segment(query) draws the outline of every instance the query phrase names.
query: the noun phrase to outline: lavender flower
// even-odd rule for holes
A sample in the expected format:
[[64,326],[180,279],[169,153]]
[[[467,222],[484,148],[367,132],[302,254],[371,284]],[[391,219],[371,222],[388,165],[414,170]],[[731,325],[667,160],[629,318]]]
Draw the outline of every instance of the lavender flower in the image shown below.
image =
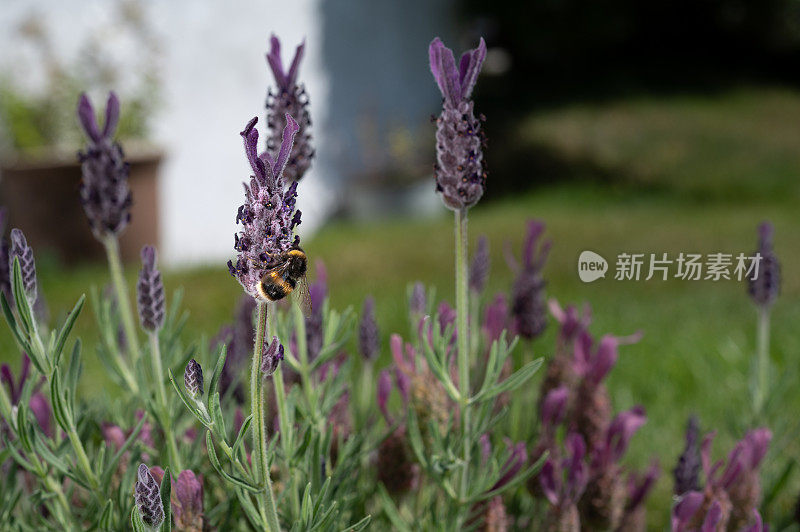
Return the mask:
[[120,114],[120,105],[116,95],[111,91],[106,106],[106,118],[103,130],[99,130],[94,110],[86,94],[80,96],[77,112],[80,123],[87,137],[86,151],[78,154],[82,167],[82,180],[79,188],[80,200],[94,234],[98,240],[119,235],[130,221],[130,210],[132,199],[128,183],[129,165],[124,160],[124,156],[121,146],[113,140]]
[[24,293],[30,304],[33,305],[37,299],[37,283],[35,262],[32,248],[28,244],[22,231],[14,227],[11,232],[11,246],[9,254],[9,271],[13,266],[13,262],[16,257],[19,261],[22,277],[22,282]]
[[204,394],[203,383],[203,374],[201,365],[194,359],[191,359],[185,368],[184,377],[184,381],[186,389],[193,398],[198,399]]
[[546,307],[544,295],[545,282],[542,276],[542,270],[550,249],[551,241],[547,240],[539,244],[545,228],[544,223],[534,220],[530,220],[521,258],[521,265],[507,252],[507,258],[509,265],[517,274],[512,290],[512,302],[511,313],[513,320],[513,328],[519,335],[527,339],[532,339],[541,335],[546,326]]
[[274,34],[271,38],[271,49],[266,59],[273,73],[277,87],[277,92],[269,91],[267,99],[267,124],[270,134],[267,141],[267,149],[274,151],[280,147],[282,134],[286,126],[285,116],[293,116],[297,121],[299,129],[283,174],[285,181],[292,183],[301,179],[310,166],[314,153],[311,143],[311,135],[307,132],[311,125],[311,119],[308,109],[309,99],[304,86],[297,84],[298,69],[304,53],[305,41],[298,46],[288,71],[284,71],[280,53],[280,41]]
[[374,307],[375,303],[373,297],[367,297],[364,302],[361,320],[359,326],[359,348],[360,352],[365,359],[369,361],[374,361],[380,353],[380,342],[379,331],[375,316]]
[[584,461],[586,446],[581,436],[575,433],[569,433],[566,438],[564,444],[566,455],[564,459],[559,461],[551,457],[547,459],[539,475],[542,492],[551,505],[547,518],[546,530],[580,530],[580,522],[577,505],[586,487],[588,479],[588,471]]
[[384,485],[389,493],[395,495],[401,495],[414,489],[419,484],[420,468],[413,460],[413,452],[409,445],[405,426],[396,429],[383,440],[378,447],[376,468],[378,480]]
[[484,171],[482,148],[484,138],[479,121],[475,117],[470,97],[486,54],[485,42],[481,39],[477,48],[463,54],[457,67],[452,51],[437,37],[431,43],[429,48],[430,68],[443,96],[443,109],[437,120],[437,162],[435,166],[436,188],[446,206],[452,210],[468,209],[476,204],[484,193],[486,175]]
[[504,294],[497,294],[492,302],[485,308],[484,317],[482,328],[486,335],[487,346],[490,350],[492,343],[498,340],[504,331],[508,329],[508,304]]
[[279,341],[277,337],[273,337],[271,344],[265,344],[262,356],[261,369],[264,377],[271,376],[277,368],[279,363],[284,359],[284,347]]
[[759,226],[759,245],[757,252],[762,256],[758,269],[758,274],[755,279],[750,278],[748,288],[750,296],[759,307],[769,308],[777,298],[780,288],[780,265],[773,249],[773,227],[771,223],[765,222]]
[[646,515],[645,500],[653,488],[660,475],[660,469],[658,464],[655,460],[641,478],[637,475],[630,475],[628,481],[628,501],[625,508],[619,529],[621,531],[637,531],[646,529]]
[[29,407],[41,429],[44,434],[49,437],[53,435],[51,423],[52,411],[49,401],[43,393],[37,392],[32,395],[29,402]]
[[691,491],[695,491],[699,489],[699,474],[701,465],[699,449],[699,422],[696,416],[691,416],[688,421],[687,425],[684,450],[680,456],[673,472],[674,480],[674,494],[678,496]]
[[165,294],[160,272],[156,267],[157,254],[155,249],[151,246],[144,246],[141,252],[142,264],[137,285],[137,298],[140,322],[143,328],[150,332],[156,332],[163,326],[165,315]]
[[427,310],[427,296],[424,284],[420,282],[416,282],[411,289],[408,298],[409,311],[411,316],[412,323],[415,324],[424,316]]
[[162,504],[159,486],[146,465],[142,463],[138,466],[137,479],[134,489],[134,496],[136,505],[140,513],[143,522],[147,525],[153,528],[158,528],[163,521],[165,516]]
[[273,156],[265,152],[259,157],[257,153],[258,133],[255,127],[258,118],[253,118],[241,133],[244,140],[245,151],[254,174],[249,183],[244,185],[246,202],[239,207],[236,219],[237,223],[242,223],[243,229],[235,235],[235,249],[239,252],[235,266],[229,259],[228,267],[232,276],[236,277],[246,292],[255,299],[260,299],[257,287],[261,279],[283,254],[299,244],[299,237],[293,235],[293,230],[300,222],[301,212],[295,209],[297,182],[293,183],[284,191],[283,172],[289,158],[294,137],[300,127],[291,116],[286,115],[287,124],[283,131],[283,141],[279,151]]
[[21,397],[23,388],[30,374],[31,361],[27,354],[23,352],[22,354],[19,378],[16,379],[9,365],[4,363],[0,368],[0,380],[8,389],[12,405],[16,405],[19,401]]
[[484,288],[489,275],[490,264],[488,240],[486,236],[482,234],[477,243],[477,247],[469,269],[469,287],[475,294],[480,294]]
[[391,392],[392,386],[390,372],[385,369],[380,371],[377,387],[377,401],[379,409],[383,415],[387,423],[391,425],[393,422],[387,408],[388,398]]
[[184,470],[179,474],[173,490],[174,498],[172,505],[177,529],[195,532],[202,532],[203,528],[203,496],[202,479],[197,476],[190,470]]
[[323,312],[325,301],[328,297],[327,276],[327,271],[322,261],[317,261],[315,265],[315,280],[309,285],[309,296],[311,304],[311,313],[305,318],[306,338],[306,342],[309,360],[314,360],[318,355],[322,348],[324,342],[323,319]]

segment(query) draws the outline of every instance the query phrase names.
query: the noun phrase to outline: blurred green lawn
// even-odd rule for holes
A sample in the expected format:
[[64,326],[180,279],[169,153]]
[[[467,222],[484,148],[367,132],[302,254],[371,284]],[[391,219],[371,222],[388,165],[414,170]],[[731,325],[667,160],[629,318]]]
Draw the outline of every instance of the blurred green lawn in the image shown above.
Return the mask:
[[[577,278],[577,256],[586,248],[597,252],[613,263],[618,253],[751,252],[755,247],[757,223],[768,218],[776,225],[775,247],[783,266],[783,291],[773,313],[772,355],[777,377],[796,384],[800,338],[795,331],[800,318],[798,179],[800,166],[800,97],[781,90],[750,90],[749,99],[737,91],[726,104],[711,96],[572,107],[531,118],[524,127],[534,141],[600,166],[624,169],[624,179],[618,184],[593,184],[594,175],[577,176],[585,179],[476,207],[470,214],[470,241],[485,233],[490,238],[492,265],[486,300],[497,291],[508,291],[513,277],[502,256],[506,244],[518,255],[526,219],[539,218],[547,222],[547,235],[554,243],[545,271],[548,296],[565,303],[591,303],[594,319],[591,329],[595,334],[645,332],[641,343],[623,348],[608,385],[617,411],[642,403],[650,420],[633,441],[628,461],[642,468],[655,455],[662,465],[662,478],[651,501],[651,523],[666,523],[671,491],[670,470],[682,448],[684,423],[691,412],[699,415],[704,428],[720,430],[714,456],[722,456],[751,422],[750,372],[755,342],[755,313],[742,282],[614,281],[613,275],[588,285]],[[453,302],[452,218],[445,216],[387,220],[365,224],[333,222],[303,244],[312,262],[325,261],[333,306],[359,308],[366,294],[373,294],[384,343],[381,365],[388,364],[388,334],[406,332],[406,285],[417,280],[437,287],[437,297]],[[184,306],[192,313],[184,337],[188,343],[215,335],[222,322],[229,321],[241,291],[222,263],[214,267],[164,273],[168,293],[179,286],[185,287]],[[54,318],[59,320],[88,286],[108,283],[108,276],[101,265],[64,271],[45,259],[40,260],[40,283]],[[91,308],[87,307],[75,328],[88,345],[83,391],[98,394],[107,385],[92,351],[95,340]],[[800,458],[795,427],[771,455],[767,476],[773,476],[786,458]],[[517,349],[517,359],[551,355],[556,328],[552,320],[544,337]],[[533,423],[531,390],[510,417],[514,430],[523,435]],[[794,386],[783,400],[777,419],[797,423],[787,415],[800,407],[800,392]],[[10,335],[4,327],[0,333],[0,359],[17,359]],[[763,186],[773,191],[769,194],[743,193]],[[724,193],[728,177],[738,194]],[[129,265],[127,275],[132,289],[136,271]],[[658,190],[641,184],[658,181]],[[791,501],[786,496],[779,502],[786,507]],[[669,155],[670,144],[681,148]]]

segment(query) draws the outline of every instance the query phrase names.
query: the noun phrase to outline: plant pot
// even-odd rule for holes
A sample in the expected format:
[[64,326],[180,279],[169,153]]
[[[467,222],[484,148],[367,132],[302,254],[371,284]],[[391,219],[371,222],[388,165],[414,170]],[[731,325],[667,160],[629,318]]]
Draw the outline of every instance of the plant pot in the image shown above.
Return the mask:
[[[66,264],[98,260],[104,257],[104,247],[94,238],[80,202],[78,192],[82,171],[75,155],[28,158],[22,158],[0,164],[0,200],[8,209],[10,227],[17,227],[23,230],[28,241],[36,252],[50,251]],[[119,238],[123,261],[137,261],[143,244],[158,245],[158,172],[163,155],[159,150],[143,149],[125,154],[130,166],[129,184],[132,192],[133,204],[130,223]]]

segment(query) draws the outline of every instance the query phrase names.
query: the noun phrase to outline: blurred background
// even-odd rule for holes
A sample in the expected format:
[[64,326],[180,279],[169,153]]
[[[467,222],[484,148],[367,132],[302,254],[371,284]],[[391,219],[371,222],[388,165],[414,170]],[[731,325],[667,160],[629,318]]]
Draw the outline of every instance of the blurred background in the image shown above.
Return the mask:
[[[102,287],[109,279],[92,238],[69,240],[88,228],[77,201],[75,152],[83,143],[73,115],[78,93],[86,89],[98,105],[112,87],[121,96],[123,113],[120,135],[133,164],[134,222],[125,237],[131,259],[142,242],[156,242],[167,265],[167,290],[185,286],[185,305],[191,312],[186,338],[203,341],[230,319],[241,290],[223,265],[233,254],[236,209],[243,199],[239,184],[249,173],[238,133],[252,116],[263,118],[267,87],[272,83],[265,59],[271,31],[282,39],[284,60],[305,37],[308,48],[299,76],[310,94],[316,159],[299,187],[303,243],[313,263],[326,263],[333,306],[360,308],[364,295],[374,294],[385,349],[390,332],[405,331],[405,284],[418,279],[437,288],[438,297],[452,301],[452,221],[433,192],[434,125],[441,99],[428,67],[427,45],[436,34],[457,51],[474,46],[483,35],[490,50],[475,93],[476,110],[486,116],[488,179],[486,198],[470,213],[471,242],[481,233],[489,236],[493,263],[489,291],[508,291],[514,274],[504,261],[505,248],[518,254],[527,218],[542,218],[554,245],[546,270],[548,298],[592,304],[596,334],[645,332],[644,341],[624,349],[609,384],[616,410],[643,403],[650,421],[632,443],[630,462],[641,467],[657,454],[664,473],[651,503],[651,523],[664,524],[671,504],[669,472],[681,449],[686,416],[698,413],[704,428],[721,430],[714,453],[719,456],[755,422],[782,428],[765,474],[769,484],[800,456],[796,427],[785,414],[800,406],[797,380],[800,309],[800,245],[800,3],[796,0],[648,1],[616,0],[442,1],[299,0],[294,2],[85,1],[5,0],[0,15],[0,136],[2,143],[0,200],[31,237],[50,314],[57,319],[91,283]],[[756,226],[769,219],[776,227],[775,246],[785,277],[773,315],[772,357],[775,383],[789,390],[775,419],[748,419],[756,316],[741,282],[579,282],[575,265],[580,251],[589,248],[612,260],[618,253],[751,252],[756,248]],[[797,474],[770,503],[772,515],[789,515],[797,499]],[[520,358],[551,354],[555,332],[552,322],[543,337],[521,347]],[[17,359],[10,333],[0,332],[1,360]],[[84,313],[77,328],[91,346],[93,333],[90,313]],[[86,386],[88,393],[105,393],[101,379]],[[126,270],[132,284],[137,266]]]

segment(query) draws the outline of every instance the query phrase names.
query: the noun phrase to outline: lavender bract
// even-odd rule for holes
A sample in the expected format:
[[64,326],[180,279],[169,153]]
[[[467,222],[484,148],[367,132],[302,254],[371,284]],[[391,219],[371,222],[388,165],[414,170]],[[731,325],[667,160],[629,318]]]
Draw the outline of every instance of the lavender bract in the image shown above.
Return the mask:
[[521,336],[527,339],[532,339],[541,335],[547,325],[547,315],[544,291],[546,283],[541,274],[552,242],[548,240],[541,242],[545,227],[544,223],[536,220],[529,220],[520,264],[508,254],[508,261],[510,266],[517,274],[512,290],[511,314],[513,319],[513,329]]
[[272,340],[268,345],[265,343],[264,351],[262,355],[261,364],[261,370],[264,377],[271,376],[275,371],[280,363],[284,358],[284,348],[276,336]]
[[758,275],[754,278],[749,278],[748,292],[750,296],[758,306],[768,308],[776,301],[780,288],[780,265],[773,248],[773,227],[771,223],[765,222],[759,226],[759,245],[757,251],[762,257],[758,269]]
[[479,120],[475,117],[470,97],[486,54],[485,42],[481,39],[477,48],[464,53],[457,67],[452,51],[437,37],[429,45],[430,68],[443,96],[443,110],[436,120],[437,162],[435,167],[436,191],[441,194],[444,204],[449,208],[455,210],[468,209],[476,204],[484,193],[486,175],[484,170],[482,147],[484,140]]
[[380,352],[380,342],[379,331],[375,316],[374,307],[375,305],[373,297],[367,297],[364,302],[361,320],[359,326],[359,351],[366,360],[372,361],[376,359]]
[[12,270],[14,258],[18,259],[22,276],[22,282],[24,293],[30,304],[33,305],[37,299],[37,283],[35,263],[33,252],[31,247],[29,246],[23,233],[20,229],[14,228],[11,232],[11,245],[9,253],[9,270]]
[[191,359],[185,368],[184,377],[184,383],[186,388],[190,395],[196,399],[200,398],[204,394],[203,383],[204,383],[203,376],[202,367],[195,359]]
[[291,116],[286,115],[287,124],[283,132],[283,140],[279,151],[274,158],[268,153],[257,155],[258,133],[255,127],[258,118],[253,118],[241,133],[244,140],[245,151],[254,174],[248,184],[244,184],[246,202],[239,207],[236,219],[237,223],[242,223],[243,229],[235,235],[235,248],[238,253],[237,262],[228,261],[229,271],[240,283],[248,295],[259,300],[258,284],[267,271],[279,261],[279,257],[299,244],[299,237],[293,234],[293,230],[300,222],[301,212],[295,209],[297,182],[292,183],[285,191],[282,173],[289,159],[294,137],[300,127]]
[[678,496],[691,491],[695,491],[699,489],[699,474],[701,465],[699,447],[699,435],[700,431],[699,422],[695,416],[691,416],[688,421],[687,425],[684,450],[680,456],[676,465],[673,471],[674,481],[674,494]]
[[203,528],[203,495],[202,480],[190,470],[184,470],[179,474],[173,490],[175,500],[172,504],[176,525],[179,530],[184,530],[194,532],[202,532]]
[[100,240],[113,235],[119,235],[129,223],[132,198],[128,183],[129,165],[124,159],[124,155],[120,144],[113,141],[120,114],[120,104],[115,94],[110,92],[106,106],[106,118],[103,130],[99,129],[93,107],[85,93],[80,96],[77,111],[79,121],[87,138],[86,150],[78,154],[82,169],[82,179],[79,189],[80,200],[94,235]]
[[165,516],[162,504],[159,486],[154,478],[145,464],[140,464],[137,473],[137,481],[134,487],[134,497],[136,505],[139,511],[143,522],[147,525],[153,528],[159,527],[163,521]]
[[490,264],[488,240],[486,236],[482,235],[478,241],[476,250],[469,268],[469,287],[475,293],[480,294],[484,288],[489,275]]
[[140,322],[143,328],[150,332],[158,331],[163,325],[165,317],[165,294],[160,271],[156,268],[157,254],[155,249],[151,246],[144,246],[141,251],[142,263],[137,285],[137,299]]
[[267,60],[275,79],[277,91],[270,89],[267,98],[267,126],[270,132],[267,142],[267,150],[277,150],[281,144],[282,135],[287,123],[285,116],[293,116],[300,127],[283,173],[284,181],[291,182],[299,181],[310,167],[314,154],[311,144],[311,136],[308,131],[312,123],[308,109],[309,99],[304,86],[297,84],[299,66],[304,54],[305,41],[298,46],[288,71],[284,71],[280,53],[280,41],[274,34],[271,38],[271,48]]

